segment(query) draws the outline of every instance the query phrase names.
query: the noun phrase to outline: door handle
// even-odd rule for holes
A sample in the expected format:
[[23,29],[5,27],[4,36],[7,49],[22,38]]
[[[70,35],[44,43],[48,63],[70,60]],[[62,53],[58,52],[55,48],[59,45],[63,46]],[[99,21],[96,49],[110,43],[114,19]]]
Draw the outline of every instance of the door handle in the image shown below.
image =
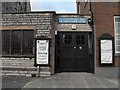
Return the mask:
[[76,47],[73,48],[76,49]]
[[80,46],[79,48],[81,51],[82,47],[82,46]]

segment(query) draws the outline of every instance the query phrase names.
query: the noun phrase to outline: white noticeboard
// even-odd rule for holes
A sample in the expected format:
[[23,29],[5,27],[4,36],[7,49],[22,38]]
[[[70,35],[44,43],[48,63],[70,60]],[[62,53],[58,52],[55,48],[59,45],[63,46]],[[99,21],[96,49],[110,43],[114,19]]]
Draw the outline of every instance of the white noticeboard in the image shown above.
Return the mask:
[[113,63],[112,60],[113,58],[112,51],[113,53],[112,49],[113,51],[112,46],[112,40],[101,40],[101,63],[104,63],[102,64],[107,63],[105,64],[109,63],[107,64]]
[[48,59],[49,53],[49,49],[48,51],[49,47],[49,40],[38,40],[36,41],[37,45],[36,43],[37,47],[36,54],[37,55],[36,58],[37,62],[36,60],[36,64],[42,65],[46,65],[50,62],[48,61],[49,57]]

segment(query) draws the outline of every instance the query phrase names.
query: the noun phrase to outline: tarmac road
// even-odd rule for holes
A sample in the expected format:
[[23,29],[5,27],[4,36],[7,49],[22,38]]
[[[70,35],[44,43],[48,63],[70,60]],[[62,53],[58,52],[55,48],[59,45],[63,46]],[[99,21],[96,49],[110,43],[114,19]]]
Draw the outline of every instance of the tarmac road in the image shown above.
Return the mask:
[[26,77],[12,76],[5,76],[3,77],[2,78],[2,90],[20,90],[33,78]]

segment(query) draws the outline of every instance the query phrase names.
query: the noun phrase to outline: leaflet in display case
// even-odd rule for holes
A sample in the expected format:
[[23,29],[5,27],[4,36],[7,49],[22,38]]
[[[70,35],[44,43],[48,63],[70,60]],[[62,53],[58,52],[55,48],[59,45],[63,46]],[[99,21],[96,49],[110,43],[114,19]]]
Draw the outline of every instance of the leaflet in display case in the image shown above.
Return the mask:
[[99,55],[100,65],[103,66],[109,66],[114,65],[114,40],[112,36],[108,34],[105,34],[99,37],[99,52],[100,50]]
[[45,37],[39,37],[35,39],[35,49],[36,47],[35,54],[35,66],[48,66],[49,64],[49,58],[50,60],[49,56],[50,52],[49,54],[50,49],[50,45],[49,42],[50,44],[50,39]]

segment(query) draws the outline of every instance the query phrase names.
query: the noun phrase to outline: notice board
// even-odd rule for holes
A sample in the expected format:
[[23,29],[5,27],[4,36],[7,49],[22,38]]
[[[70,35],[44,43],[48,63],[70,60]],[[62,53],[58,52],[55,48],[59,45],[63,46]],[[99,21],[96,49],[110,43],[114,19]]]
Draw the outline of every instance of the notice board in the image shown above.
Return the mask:
[[99,60],[100,66],[113,66],[114,64],[114,39],[112,35],[108,34],[104,34],[100,36],[99,39]]
[[35,42],[35,48],[36,46],[35,55],[35,65],[38,66],[45,66],[49,65],[49,43],[50,41],[49,40],[41,39],[36,39]]
[[101,61],[102,65],[104,63],[114,63],[112,61],[113,57],[112,52],[113,54],[112,50],[113,52],[112,45],[112,40],[101,40]]

